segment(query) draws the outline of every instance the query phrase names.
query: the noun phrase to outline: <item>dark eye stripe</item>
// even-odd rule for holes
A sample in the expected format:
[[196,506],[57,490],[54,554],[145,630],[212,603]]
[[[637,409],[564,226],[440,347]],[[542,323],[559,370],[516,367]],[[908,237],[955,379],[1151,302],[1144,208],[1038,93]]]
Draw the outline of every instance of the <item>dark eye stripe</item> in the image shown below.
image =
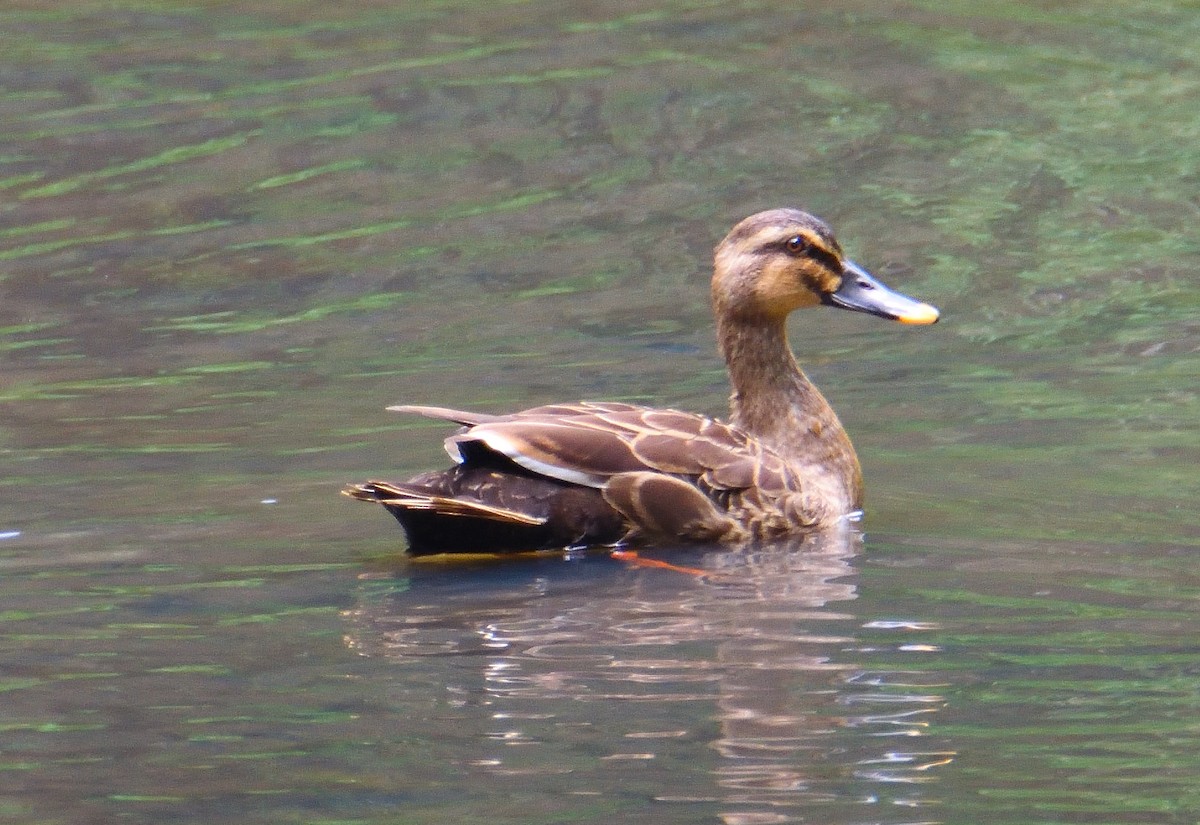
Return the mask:
[[843,272],[843,267],[840,258],[836,255],[822,248],[813,246],[809,250],[808,254],[812,258],[819,261],[823,264],[830,270],[837,273]]
[[799,253],[791,251],[788,246],[791,238],[773,244],[776,248],[790,255],[802,254],[820,262],[831,271],[838,273],[844,272],[841,260],[837,255],[821,247],[814,244],[810,241],[806,249]]

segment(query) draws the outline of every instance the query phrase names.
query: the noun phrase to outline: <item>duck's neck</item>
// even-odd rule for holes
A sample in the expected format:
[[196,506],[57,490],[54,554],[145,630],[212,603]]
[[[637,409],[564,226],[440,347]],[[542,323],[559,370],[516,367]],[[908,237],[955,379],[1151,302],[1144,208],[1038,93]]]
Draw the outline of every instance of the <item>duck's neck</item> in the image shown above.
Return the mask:
[[853,446],[831,406],[801,370],[788,344],[784,319],[757,319],[752,323],[725,318],[718,323],[719,346],[727,363],[734,391],[731,397],[731,421],[770,446],[823,490],[825,497],[840,499],[835,505],[844,505],[846,511],[860,508],[862,501],[861,471]]

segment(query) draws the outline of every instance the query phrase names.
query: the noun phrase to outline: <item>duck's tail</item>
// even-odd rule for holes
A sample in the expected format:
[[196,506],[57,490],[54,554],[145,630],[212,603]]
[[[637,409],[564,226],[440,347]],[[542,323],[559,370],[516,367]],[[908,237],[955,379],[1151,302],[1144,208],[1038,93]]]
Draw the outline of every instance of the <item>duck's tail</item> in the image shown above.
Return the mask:
[[407,535],[410,555],[426,555],[444,553],[506,553],[561,548],[574,545],[616,540],[624,530],[619,515],[606,504],[597,491],[536,479],[521,478],[516,481],[533,488],[525,500],[508,490],[510,501],[486,501],[490,487],[469,485],[459,490],[436,489],[439,485],[371,481],[347,486],[342,492],[352,499],[379,503],[398,520]]

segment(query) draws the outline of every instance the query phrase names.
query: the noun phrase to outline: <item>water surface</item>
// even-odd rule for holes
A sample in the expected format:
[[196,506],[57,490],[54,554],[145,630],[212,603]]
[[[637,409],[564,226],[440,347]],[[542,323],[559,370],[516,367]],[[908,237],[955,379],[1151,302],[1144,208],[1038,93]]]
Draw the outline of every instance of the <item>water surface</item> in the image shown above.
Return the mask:
[[[1186,5],[902,3],[494,3],[427,3],[19,4],[0,11],[0,664],[0,817],[13,822],[731,822],[1194,822],[1197,817],[1198,589],[1197,213],[1199,14]],[[387,515],[336,496],[343,482],[408,474],[443,462],[438,424],[385,414],[387,403],[420,402],[503,410],[563,399],[610,397],[722,413],[728,389],[711,337],[706,288],[712,244],[744,214],[787,203],[827,217],[852,255],[899,288],[941,306],[944,323],[918,331],[844,313],[804,313],[793,322],[794,347],[855,438],[869,483],[865,536],[739,553],[664,552],[687,572],[626,566],[601,554],[478,565],[409,564]]]

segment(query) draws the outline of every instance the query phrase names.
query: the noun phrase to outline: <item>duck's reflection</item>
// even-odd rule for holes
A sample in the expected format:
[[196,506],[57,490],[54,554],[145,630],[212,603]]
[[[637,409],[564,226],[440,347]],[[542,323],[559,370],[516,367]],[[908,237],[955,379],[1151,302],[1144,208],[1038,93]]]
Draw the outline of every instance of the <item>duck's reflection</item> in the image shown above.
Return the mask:
[[763,548],[660,554],[679,569],[644,568],[592,554],[578,559],[544,558],[474,568],[413,565],[399,574],[365,576],[360,605],[349,613],[348,644],[361,653],[405,664],[444,686],[446,704],[458,709],[456,736],[473,727],[474,747],[463,763],[496,775],[571,776],[571,793],[602,795],[634,785],[661,802],[715,805],[722,822],[740,823],[787,822],[819,803],[830,821],[863,821],[862,804],[878,805],[868,816],[880,821],[916,821],[911,808],[927,806],[930,768],[951,758],[941,747],[922,747],[930,716],[943,704],[924,673],[866,668],[854,605],[860,534],[849,532]]

